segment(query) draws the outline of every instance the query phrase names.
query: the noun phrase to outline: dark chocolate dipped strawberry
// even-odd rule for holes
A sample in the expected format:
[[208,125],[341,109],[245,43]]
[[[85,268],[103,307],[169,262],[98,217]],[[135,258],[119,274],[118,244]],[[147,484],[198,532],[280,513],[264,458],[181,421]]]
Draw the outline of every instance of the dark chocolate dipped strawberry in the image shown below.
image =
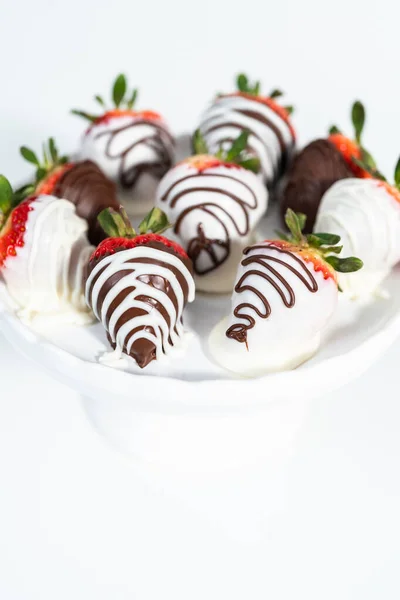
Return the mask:
[[154,208],[140,225],[138,234],[133,229],[122,206],[119,211],[105,210],[99,216],[99,222],[110,237],[99,244],[89,261],[86,288],[86,301],[103,325],[116,358],[126,355],[132,357],[141,368],[147,366],[150,362],[170,353],[173,347],[180,343],[184,333],[182,315],[187,302],[193,302],[195,290],[191,262],[184,250],[177,244],[161,235],[169,225],[167,218],[161,210]]
[[43,147],[43,157],[41,162],[33,151],[25,147],[20,148],[22,156],[36,167],[36,172],[34,181],[16,192],[19,199],[35,194],[44,194],[66,199],[75,204],[77,214],[88,222],[88,236],[91,243],[97,245],[104,237],[104,233],[97,221],[98,214],[107,207],[118,209],[119,205],[116,195],[115,185],[108,179],[94,162],[87,160],[79,162],[69,160],[68,156],[60,156],[57,149],[53,138],[49,138],[48,145]]
[[353,177],[369,178],[368,171],[357,164],[357,159],[374,168],[375,163],[367,150],[362,146],[361,137],[365,122],[365,110],[361,102],[357,101],[352,106],[351,115],[355,133],[354,140],[342,134],[336,126],[331,127],[329,137],[325,139],[321,138],[310,143],[297,155],[288,173],[288,177],[281,197],[281,212],[283,217],[288,208],[306,214],[307,218],[306,232],[312,231],[320,202],[324,194],[336,181]]

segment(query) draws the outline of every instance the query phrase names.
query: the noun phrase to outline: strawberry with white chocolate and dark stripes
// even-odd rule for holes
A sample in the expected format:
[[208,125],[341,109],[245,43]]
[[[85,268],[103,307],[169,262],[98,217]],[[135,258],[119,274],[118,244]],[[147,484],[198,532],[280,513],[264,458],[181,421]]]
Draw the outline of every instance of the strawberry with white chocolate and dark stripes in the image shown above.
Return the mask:
[[294,151],[296,136],[290,117],[293,109],[289,106],[282,106],[278,100],[283,93],[276,89],[268,95],[261,94],[259,82],[251,85],[246,75],[242,74],[237,77],[237,92],[218,95],[201,117],[199,128],[213,154],[220,148],[227,148],[238,135],[244,130],[249,131],[248,148],[249,153],[259,159],[261,166],[261,172],[269,187],[276,183],[288,167]]
[[[191,262],[184,250],[177,244],[161,235],[169,225],[166,216],[158,209],[153,209],[140,225],[138,235],[133,229],[122,207],[119,212],[107,209],[99,217],[100,222],[110,237],[101,243],[90,258],[86,286],[86,298],[96,317],[102,322],[113,350],[112,361],[126,355],[132,357],[140,368],[144,368],[152,361],[170,353],[171,349],[180,344],[184,333],[182,317],[186,304],[193,301],[195,292]],[[111,358],[107,354],[103,362],[107,362]]]
[[210,337],[210,349],[217,362],[226,368],[245,376],[254,376],[269,372],[295,368],[314,354],[319,346],[322,331],[334,313],[338,298],[338,288],[336,271],[348,273],[362,268],[362,261],[356,258],[340,258],[341,249],[339,236],[333,234],[317,233],[304,236],[302,232],[305,222],[305,216],[289,210],[286,215],[286,222],[291,234],[283,239],[264,240],[245,249],[238,270],[232,301],[231,314],[215,328]]
[[196,155],[187,158],[170,170],[162,180],[157,191],[156,205],[163,209],[174,224],[173,232],[192,260],[198,289],[209,292],[229,292],[232,287],[237,266],[243,248],[253,241],[256,227],[267,208],[268,192],[261,179],[254,171],[259,171],[259,160],[249,156],[246,150],[249,132],[242,132],[226,151],[221,149],[214,155],[210,154],[207,144],[198,130],[193,140]]
[[102,97],[94,96],[101,107],[101,114],[91,114],[78,110],[71,111],[89,121],[89,126],[83,137],[80,153],[82,158],[92,160],[102,169],[105,174],[117,184],[120,199],[125,205],[129,213],[135,215],[145,213],[153,203],[155,189],[159,181],[172,165],[174,158],[174,139],[166,122],[160,114],[151,110],[138,110],[134,108],[138,93],[136,88],[129,93],[125,76],[120,74],[114,82],[112,93],[112,106],[108,108]]

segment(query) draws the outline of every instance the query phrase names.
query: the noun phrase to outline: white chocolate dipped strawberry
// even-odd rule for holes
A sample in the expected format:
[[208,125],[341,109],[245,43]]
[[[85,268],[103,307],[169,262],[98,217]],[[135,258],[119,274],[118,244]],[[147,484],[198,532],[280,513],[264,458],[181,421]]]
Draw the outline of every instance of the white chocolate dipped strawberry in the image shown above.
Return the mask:
[[249,130],[248,149],[249,153],[259,159],[261,166],[261,172],[265,181],[269,187],[273,186],[288,167],[294,151],[296,135],[290,119],[293,108],[289,106],[283,107],[276,100],[283,94],[278,90],[273,90],[268,97],[260,94],[260,83],[250,84],[246,76],[242,74],[237,77],[237,91],[229,94],[219,94],[202,115],[199,128],[212,153],[217,152],[220,147],[226,149],[239,134],[243,130]]
[[100,96],[95,97],[103,110],[103,114],[95,115],[76,110],[72,112],[89,120],[90,124],[84,135],[80,152],[81,158],[94,161],[110,179],[117,184],[120,201],[124,203],[130,215],[145,214],[154,203],[154,194],[159,181],[172,165],[174,157],[174,139],[164,119],[159,113],[149,110],[135,110],[134,106],[137,96],[137,90],[128,93],[125,75],[119,75],[114,83],[112,96],[114,106],[109,110]]
[[76,214],[75,207],[70,201],[43,194],[30,197],[15,206],[11,186],[4,177],[0,175],[0,273],[6,284],[10,295],[16,303],[18,315],[28,321],[39,315],[52,316],[64,321],[82,324],[91,321],[91,316],[85,303],[83,289],[86,264],[93,249],[87,241],[87,223]]
[[323,196],[317,215],[315,228],[330,232],[336,232],[341,236],[344,252],[358,255],[364,262],[364,268],[359,273],[339,274],[339,283],[343,291],[352,298],[365,297],[375,293],[379,293],[382,282],[392,269],[400,260],[400,159],[397,165],[394,185],[389,185],[382,177],[380,173],[357,160],[357,165],[369,174],[369,178],[358,179],[352,178],[336,182]]
[[351,271],[362,268],[362,262],[355,258],[339,259],[341,247],[336,245],[341,239],[336,235],[314,234],[303,236],[302,231],[305,224],[305,217],[288,209],[286,216],[286,222],[291,232],[290,236],[283,240],[266,240],[245,249],[238,270],[236,284],[232,298],[232,310],[230,315],[217,325],[210,335],[209,344],[210,351],[217,363],[229,370],[246,377],[254,377],[270,372],[292,369],[309,359],[317,350],[320,344],[321,333],[334,313],[338,298],[336,270]]
[[100,244],[90,258],[86,286],[86,298],[96,317],[102,322],[114,352],[105,354],[100,360],[106,364],[114,365],[127,356],[132,357],[140,368],[144,368],[151,362],[169,354],[173,348],[181,344],[184,333],[182,317],[186,304],[194,300],[195,289],[191,268],[191,261],[180,246],[160,234],[169,226],[167,217],[155,207],[139,226],[139,235],[134,231],[122,207],[120,213],[108,208],[99,215],[99,221],[110,236]]
[[258,160],[247,155],[245,150],[247,145],[248,132],[242,132],[227,151],[220,151],[215,155],[210,155],[201,134],[197,132],[194,141],[195,156],[189,157],[170,170],[162,180],[157,191],[156,205],[165,211],[174,226],[173,232],[192,260],[197,290],[218,293],[231,291],[237,267],[243,248],[255,239],[255,228],[267,209],[268,193],[262,181],[255,173],[259,166]]

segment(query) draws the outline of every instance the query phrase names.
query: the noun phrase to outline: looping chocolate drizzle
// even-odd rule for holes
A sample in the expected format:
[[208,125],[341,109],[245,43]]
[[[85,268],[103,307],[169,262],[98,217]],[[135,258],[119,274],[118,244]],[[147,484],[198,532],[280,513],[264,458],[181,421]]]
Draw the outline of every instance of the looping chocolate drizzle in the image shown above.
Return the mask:
[[[276,263],[286,268],[299,278],[308,290],[312,293],[319,291],[317,282],[302,260],[290,251],[279,248],[272,243],[251,246],[246,248],[243,253],[246,257],[241,262],[241,266],[259,265],[265,269],[266,273],[256,268],[246,271],[240,278],[235,287],[235,292],[239,294],[248,291],[254,293],[261,301],[265,312],[260,311],[258,307],[250,303],[242,303],[236,306],[233,313],[236,318],[245,320],[247,323],[235,323],[227,329],[226,336],[241,343],[247,343],[247,332],[254,327],[256,322],[254,317],[243,309],[249,309],[255,312],[261,319],[267,319],[271,313],[271,306],[266,297],[255,287],[245,283],[248,277],[252,275],[261,277],[270,283],[280,296],[285,306],[290,309],[295,305],[296,297],[293,289],[285,278],[272,266],[268,262]],[[263,254],[256,254],[248,256],[249,252],[257,249],[271,249],[283,254],[289,255],[299,264],[300,270],[276,257]],[[276,280],[282,284],[281,288]]]
[[[273,121],[257,110],[259,104],[256,100],[252,102],[250,98],[247,99],[254,104],[254,108],[250,109],[240,109],[231,107],[228,109],[234,113],[246,116],[253,120],[263,124],[273,131],[277,139],[281,152],[278,168],[273,181],[268,183],[274,184],[276,179],[278,179],[285,171],[289,162],[290,155],[290,151],[286,144],[281,131]],[[258,134],[251,126],[246,126],[234,121],[225,121],[213,124],[219,118],[211,114],[201,125],[202,134],[206,136],[211,133],[227,127],[235,128],[240,131],[250,131],[251,135],[261,142],[271,163],[274,164],[273,152],[269,145],[265,141],[262,135]],[[248,143],[247,150],[250,155],[257,156],[257,151]],[[228,136],[219,141],[223,144],[230,143],[234,140]],[[292,146],[294,146],[295,140],[293,133],[289,128],[292,140]],[[218,100],[223,99],[228,96],[221,95]]]
[[[148,173],[159,179],[171,168],[173,161],[171,149],[174,145],[174,140],[170,133],[163,125],[152,120],[138,119],[133,122],[113,130],[102,131],[95,136],[96,140],[104,137],[109,136],[106,144],[105,153],[108,158],[112,160],[120,160],[118,178],[120,185],[125,189],[130,189],[134,187],[143,173]],[[148,125],[156,130],[154,134],[145,136],[130,144],[126,149],[121,152],[113,154],[111,151],[111,146],[116,136],[122,132],[136,127],[141,125]],[[144,162],[140,162],[127,168],[127,162],[129,154],[136,147],[141,144],[145,145],[156,153],[158,159],[154,162],[148,161]]]
[[[252,201],[249,205],[245,200],[223,188],[202,186],[188,188],[179,192],[170,199],[170,208],[175,207],[182,198],[194,192],[210,192],[225,195],[241,208],[244,219],[244,225],[242,229],[229,211],[214,202],[202,202],[188,207],[181,212],[175,224],[174,231],[178,236],[185,220],[193,211],[198,210],[212,216],[221,226],[225,235],[225,239],[208,238],[205,233],[203,224],[200,222],[197,228],[197,237],[190,240],[187,250],[188,255],[192,260],[195,273],[199,275],[204,275],[214,270],[226,261],[230,255],[231,241],[227,226],[218,214],[218,212],[224,213],[231,223],[238,234],[242,237],[248,235],[250,228],[249,211],[258,208],[258,200],[256,194],[248,184],[231,175],[214,173],[199,172],[195,174],[186,175],[172,184],[161,197],[162,202],[166,202],[177,185],[193,178],[218,178],[234,180],[250,192]],[[211,266],[207,268],[200,268],[199,261],[203,250],[207,252],[211,260]],[[224,249],[222,253],[216,252],[216,247]]]

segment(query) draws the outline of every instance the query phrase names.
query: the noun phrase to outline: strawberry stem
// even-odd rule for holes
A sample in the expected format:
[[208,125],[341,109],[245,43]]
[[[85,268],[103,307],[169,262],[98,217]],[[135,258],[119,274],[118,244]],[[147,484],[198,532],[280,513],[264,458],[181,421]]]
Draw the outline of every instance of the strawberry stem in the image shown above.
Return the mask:
[[[123,206],[120,206],[118,211],[110,208],[104,209],[98,216],[98,221],[108,237],[121,237],[131,239],[138,235],[131,225],[129,218]],[[172,226],[169,222],[165,213],[160,209],[155,206],[142,221],[139,226],[139,234],[142,235],[151,232],[157,234],[161,234]]]
[[362,268],[363,264],[359,258],[351,257],[342,259],[335,255],[340,254],[343,247],[337,245],[340,241],[340,236],[328,233],[315,233],[304,236],[302,232],[306,223],[306,216],[301,213],[295,213],[292,209],[287,209],[285,216],[285,221],[290,233],[289,235],[277,232],[280,238],[290,243],[305,249],[310,248],[337,271],[347,273],[356,271]]

